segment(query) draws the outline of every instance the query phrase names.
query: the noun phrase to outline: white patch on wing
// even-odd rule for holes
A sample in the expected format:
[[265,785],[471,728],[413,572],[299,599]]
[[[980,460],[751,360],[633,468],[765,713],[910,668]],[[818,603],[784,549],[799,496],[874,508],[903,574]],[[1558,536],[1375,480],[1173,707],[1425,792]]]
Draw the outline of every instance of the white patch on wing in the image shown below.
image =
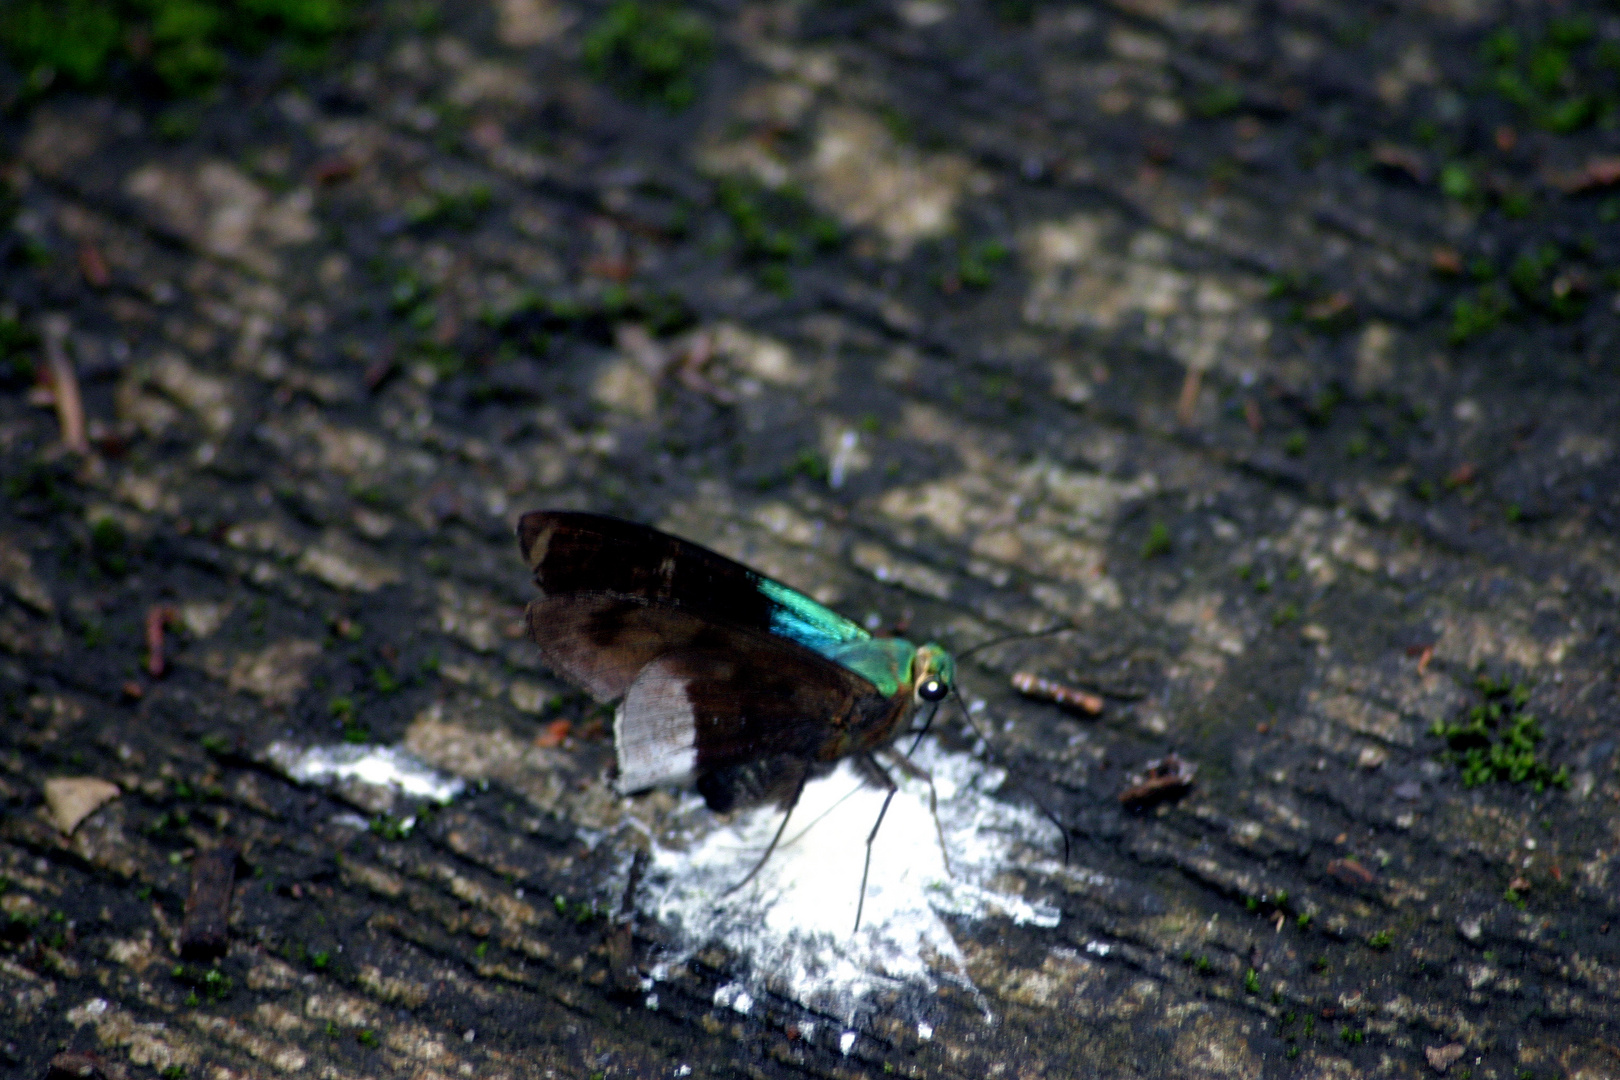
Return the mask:
[[685,782],[692,776],[697,760],[694,712],[686,690],[686,679],[670,672],[664,659],[652,661],[639,673],[615,712],[614,733],[619,773],[615,786],[624,794],[660,784]]

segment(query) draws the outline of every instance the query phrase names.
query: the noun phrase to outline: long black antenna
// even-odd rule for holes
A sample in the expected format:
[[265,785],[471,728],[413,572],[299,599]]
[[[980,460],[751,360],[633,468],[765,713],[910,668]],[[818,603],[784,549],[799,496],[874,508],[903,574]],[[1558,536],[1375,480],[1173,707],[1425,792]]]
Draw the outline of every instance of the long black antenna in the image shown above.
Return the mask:
[[1000,636],[978,644],[955,654],[957,660],[965,659],[976,653],[1009,641],[1047,636],[1067,630],[1079,630],[1073,623],[1065,623],[1044,630],[1012,633]]
[[[1000,765],[1008,771],[1009,776],[1013,775],[1012,765],[1003,756],[985,732],[981,730],[972,718],[969,710],[958,688],[953,685],[951,694],[955,699],[966,723],[984,745],[987,751],[995,757]],[[1039,800],[1031,797],[1032,801],[1043,816],[1057,828],[1063,840],[1064,848],[1064,865],[1068,864],[1070,857],[1070,845],[1069,832],[1056,815]]]

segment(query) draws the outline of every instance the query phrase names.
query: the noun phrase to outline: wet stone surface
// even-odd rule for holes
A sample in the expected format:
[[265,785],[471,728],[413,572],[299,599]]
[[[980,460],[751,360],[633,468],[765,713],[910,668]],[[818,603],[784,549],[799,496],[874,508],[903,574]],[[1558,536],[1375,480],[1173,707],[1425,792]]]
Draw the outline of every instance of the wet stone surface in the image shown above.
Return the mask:
[[[374,4],[314,70],[258,58],[184,108],[126,92],[12,97],[3,132],[8,215],[0,286],[8,380],[0,400],[0,1075],[41,1077],[57,1053],[97,1054],[106,1076],[766,1076],[1607,1077],[1620,1074],[1616,598],[1620,590],[1615,158],[1612,9],[1573,3],[1550,13],[1483,0],[1418,5],[874,2],[699,5],[688,71],[626,73],[599,4],[504,0],[450,6]],[[520,511],[582,507],[651,522],[746,561],[859,620],[961,650],[1010,631],[1073,628],[984,650],[962,665],[1009,816],[1043,805],[1064,827],[984,886],[1052,917],[949,913],[950,977],[896,982],[843,1012],[793,994],[722,936],[697,949],[623,897],[633,855],[681,806],[668,793],[621,801],[601,780],[612,754],[603,713],[546,673],[521,628],[530,586],[511,533]],[[223,959],[179,959],[193,858],[228,845],[240,854]],[[1137,811],[1120,805],[1128,776],[1172,752],[1198,770],[1186,795]],[[428,768],[400,788],[308,747],[401,747]],[[77,372],[90,454],[69,452],[49,377],[65,356]],[[1095,719],[1013,691],[1020,670],[1103,697]],[[975,736],[944,712],[938,754],[974,754]]]

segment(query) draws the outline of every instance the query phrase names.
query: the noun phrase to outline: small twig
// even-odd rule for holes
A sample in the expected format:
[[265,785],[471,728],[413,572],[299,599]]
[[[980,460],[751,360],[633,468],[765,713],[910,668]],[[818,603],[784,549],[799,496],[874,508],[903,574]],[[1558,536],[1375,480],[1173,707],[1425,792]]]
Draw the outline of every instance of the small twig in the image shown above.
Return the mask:
[[1047,701],[1094,716],[1100,714],[1105,706],[1101,696],[1042,677],[1028,671],[1020,671],[1011,676],[1011,685],[1020,693],[1033,698]]
[[99,249],[94,243],[87,241],[81,245],[78,254],[79,267],[87,283],[97,289],[105,288],[110,282],[111,278],[109,267]]
[[1190,426],[1195,421],[1199,394],[1201,389],[1202,369],[1194,365],[1189,365],[1181,389],[1177,406],[1177,417],[1182,426]]
[[173,624],[178,618],[178,614],[172,606],[164,605],[154,605],[148,609],[145,624],[145,632],[147,648],[147,673],[154,678],[160,678],[166,671],[165,646],[164,633],[166,626]]
[[79,383],[67,350],[67,340],[71,327],[66,315],[52,314],[44,317],[42,324],[45,352],[51,388],[65,446],[76,454],[88,455],[90,451],[86,430],[85,417]]

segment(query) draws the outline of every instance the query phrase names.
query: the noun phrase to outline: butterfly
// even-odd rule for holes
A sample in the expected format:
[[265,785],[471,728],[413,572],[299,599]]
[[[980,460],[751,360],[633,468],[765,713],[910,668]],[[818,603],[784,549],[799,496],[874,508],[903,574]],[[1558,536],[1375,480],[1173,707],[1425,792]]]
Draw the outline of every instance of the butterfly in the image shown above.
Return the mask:
[[[626,796],[658,785],[691,783],[716,813],[774,802],[784,810],[784,818],[764,856],[737,888],[756,874],[777,845],[808,780],[828,774],[845,758],[888,792],[877,825],[898,787],[876,756],[887,751],[921,706],[935,706],[952,693],[957,670],[951,654],[937,644],[879,637],[794,589],[713,551],[647,526],[603,515],[545,510],[525,514],[517,525],[520,548],[541,594],[527,607],[527,629],[549,667],[601,703],[614,703],[615,787]],[[901,771],[926,778],[903,754],[888,756]]]

